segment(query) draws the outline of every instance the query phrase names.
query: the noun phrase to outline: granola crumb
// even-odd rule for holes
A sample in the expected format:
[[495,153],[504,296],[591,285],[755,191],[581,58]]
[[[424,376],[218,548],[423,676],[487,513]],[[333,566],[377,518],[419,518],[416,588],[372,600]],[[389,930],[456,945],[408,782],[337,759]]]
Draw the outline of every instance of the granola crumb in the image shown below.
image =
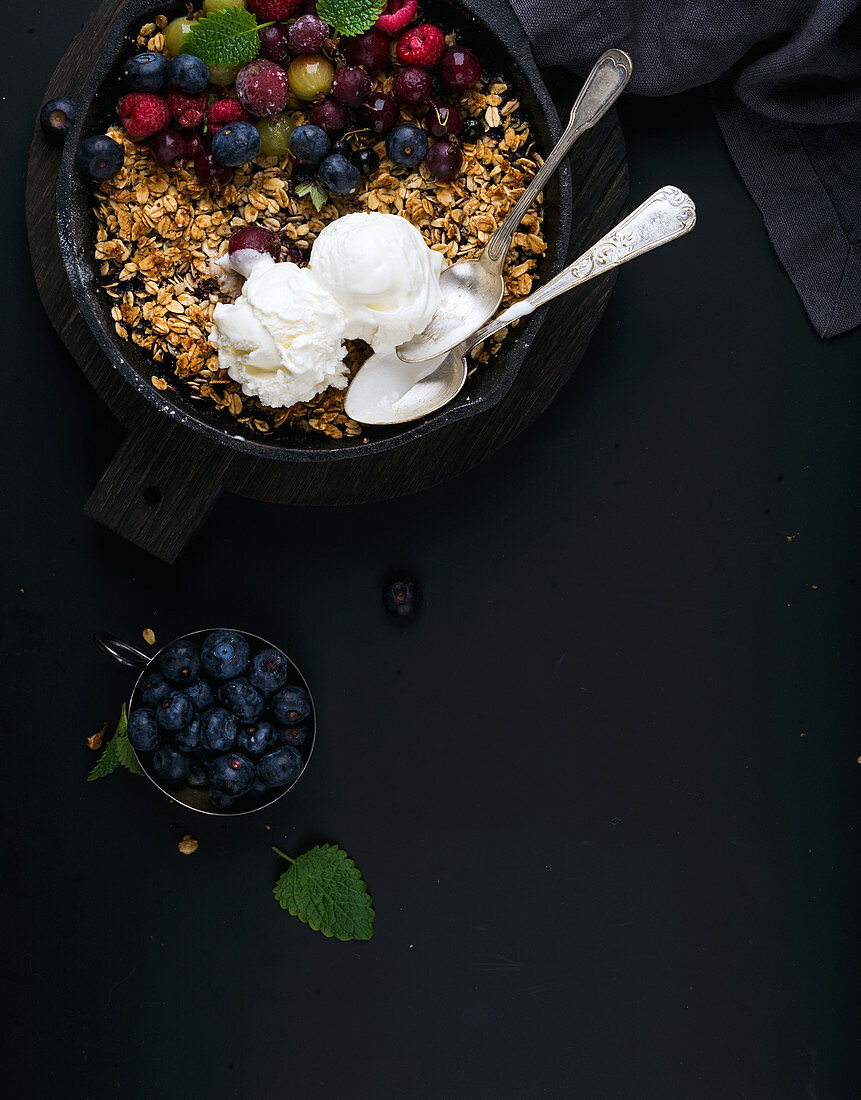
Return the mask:
[[154,632],[151,628],[147,628],[142,631],[142,636],[145,642],[150,646],[154,645],[156,641],[156,637]]
[[106,721],[97,732],[91,736],[87,737],[87,742],[89,749],[94,751],[99,749],[101,746],[105,735],[108,729],[108,724]]
[[198,841],[189,834],[185,834],[178,844],[178,848],[179,852],[185,855],[190,855],[197,851],[199,845]]

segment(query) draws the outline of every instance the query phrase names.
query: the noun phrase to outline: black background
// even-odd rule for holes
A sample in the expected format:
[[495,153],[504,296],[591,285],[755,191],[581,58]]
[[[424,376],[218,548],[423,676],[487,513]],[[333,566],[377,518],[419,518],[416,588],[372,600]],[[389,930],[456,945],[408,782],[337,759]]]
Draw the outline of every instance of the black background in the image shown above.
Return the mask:
[[[857,618],[855,484],[861,331],[826,343],[816,338],[728,156],[701,90],[659,102],[627,98],[620,111],[630,155],[632,201],[674,182],[696,199],[700,220],[692,236],[626,268],[582,367],[546,416],[494,458],[458,481],[387,505],[322,510],[282,508],[226,497],[175,567],[156,562],[84,518],[81,506],[121,439],[121,429],[84,380],[45,319],[29,272],[22,204],[27,141],[47,78],[89,8],[89,0],[8,10],[5,18],[3,376],[3,830],[7,1083],[24,1096],[301,1096],[685,1098],[846,1098],[858,1095],[855,800],[860,770],[854,639]],[[94,628],[136,641],[151,626],[160,641],[215,622],[247,627],[284,645],[312,682],[321,722],[315,759],[297,789],[270,812],[226,824],[179,811],[142,780],[123,774],[89,785],[86,736],[116,716],[131,679],[90,645]],[[269,845],[297,853],[319,839],[341,843],[362,867],[378,912],[374,940],[361,945],[327,941],[280,910],[270,894],[281,865]],[[415,569],[426,591],[426,613],[411,629],[398,629],[380,605],[382,577],[399,566]],[[201,841],[188,859],[175,847],[185,830]],[[570,101],[571,77],[553,74],[561,105]]]

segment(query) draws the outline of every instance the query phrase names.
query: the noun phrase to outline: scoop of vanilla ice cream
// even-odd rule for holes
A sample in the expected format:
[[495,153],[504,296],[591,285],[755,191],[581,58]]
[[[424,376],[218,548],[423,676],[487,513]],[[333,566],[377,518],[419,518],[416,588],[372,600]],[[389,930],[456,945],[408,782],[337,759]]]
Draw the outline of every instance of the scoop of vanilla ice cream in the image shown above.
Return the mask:
[[404,218],[387,213],[358,213],[347,214],[326,225],[311,248],[310,268],[341,305],[346,315],[346,339],[363,339],[376,349],[395,346],[406,341],[425,328],[436,310],[440,300],[439,280],[444,261],[442,255],[427,246],[419,230]]
[[344,389],[349,379],[343,361],[346,351],[342,343],[346,321],[343,309],[309,269],[290,263],[275,263],[269,256],[262,256],[249,270],[248,277],[237,300],[231,304],[220,304],[214,309],[211,342],[217,346],[219,363],[249,396],[258,396],[263,404],[272,407],[286,407],[309,400],[330,386]]

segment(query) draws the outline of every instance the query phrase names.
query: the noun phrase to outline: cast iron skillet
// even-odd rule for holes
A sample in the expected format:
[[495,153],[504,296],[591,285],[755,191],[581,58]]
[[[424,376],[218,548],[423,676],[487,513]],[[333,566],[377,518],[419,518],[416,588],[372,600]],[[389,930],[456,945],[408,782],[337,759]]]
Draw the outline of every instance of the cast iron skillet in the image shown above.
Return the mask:
[[[475,372],[456,401],[423,421],[401,427],[367,430],[368,442],[347,438],[336,440],[283,428],[269,440],[251,434],[226,414],[181,392],[158,391],[151,385],[152,361],[141,348],[116,336],[110,312],[113,303],[100,287],[93,251],[95,228],[89,186],[74,169],[74,154],[80,140],[116,122],[116,104],[123,91],[121,76],[125,59],[137,50],[133,39],[141,23],[161,12],[171,17],[185,13],[185,4],[129,0],[112,27],[108,47],[93,73],[79,101],[76,121],[65,145],[57,185],[57,213],[60,250],[80,312],[106,356],[127,381],[162,412],[187,427],[253,457],[290,461],[328,461],[385,451],[494,406],[509,389],[542,322],[544,310],[520,326],[488,368]],[[558,115],[532,58],[526,38],[507,0],[439,0],[424,5],[425,16],[460,31],[463,43],[474,46],[487,70],[503,72],[519,97],[544,155],[562,132]],[[566,162],[545,190],[545,238],[552,243],[539,268],[542,283],[565,266],[572,219],[571,174]]]

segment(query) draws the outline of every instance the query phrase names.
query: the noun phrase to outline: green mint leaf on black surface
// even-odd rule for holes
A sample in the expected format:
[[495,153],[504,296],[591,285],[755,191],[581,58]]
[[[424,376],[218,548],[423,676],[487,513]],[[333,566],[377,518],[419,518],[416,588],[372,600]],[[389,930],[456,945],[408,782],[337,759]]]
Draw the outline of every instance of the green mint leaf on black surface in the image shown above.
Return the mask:
[[343,35],[356,36],[374,25],[385,7],[385,0],[318,0],[317,11],[319,17]]
[[227,7],[210,13],[195,21],[183,44],[183,52],[201,58],[210,68],[243,65],[257,58],[259,50],[258,29],[271,24],[258,24],[253,13],[241,7]]
[[88,777],[88,782],[110,775],[118,766],[122,766],[134,774],[142,775],[144,774],[137,762],[134,752],[127,735],[127,716],[125,704],[123,705],[118,725],[114,735],[107,744],[96,764],[92,769]]
[[322,844],[293,859],[276,847],[273,851],[292,865],[279,877],[273,892],[280,905],[314,930],[343,941],[368,940],[373,936],[374,912],[370,895],[358,869],[346,853],[336,845]]

